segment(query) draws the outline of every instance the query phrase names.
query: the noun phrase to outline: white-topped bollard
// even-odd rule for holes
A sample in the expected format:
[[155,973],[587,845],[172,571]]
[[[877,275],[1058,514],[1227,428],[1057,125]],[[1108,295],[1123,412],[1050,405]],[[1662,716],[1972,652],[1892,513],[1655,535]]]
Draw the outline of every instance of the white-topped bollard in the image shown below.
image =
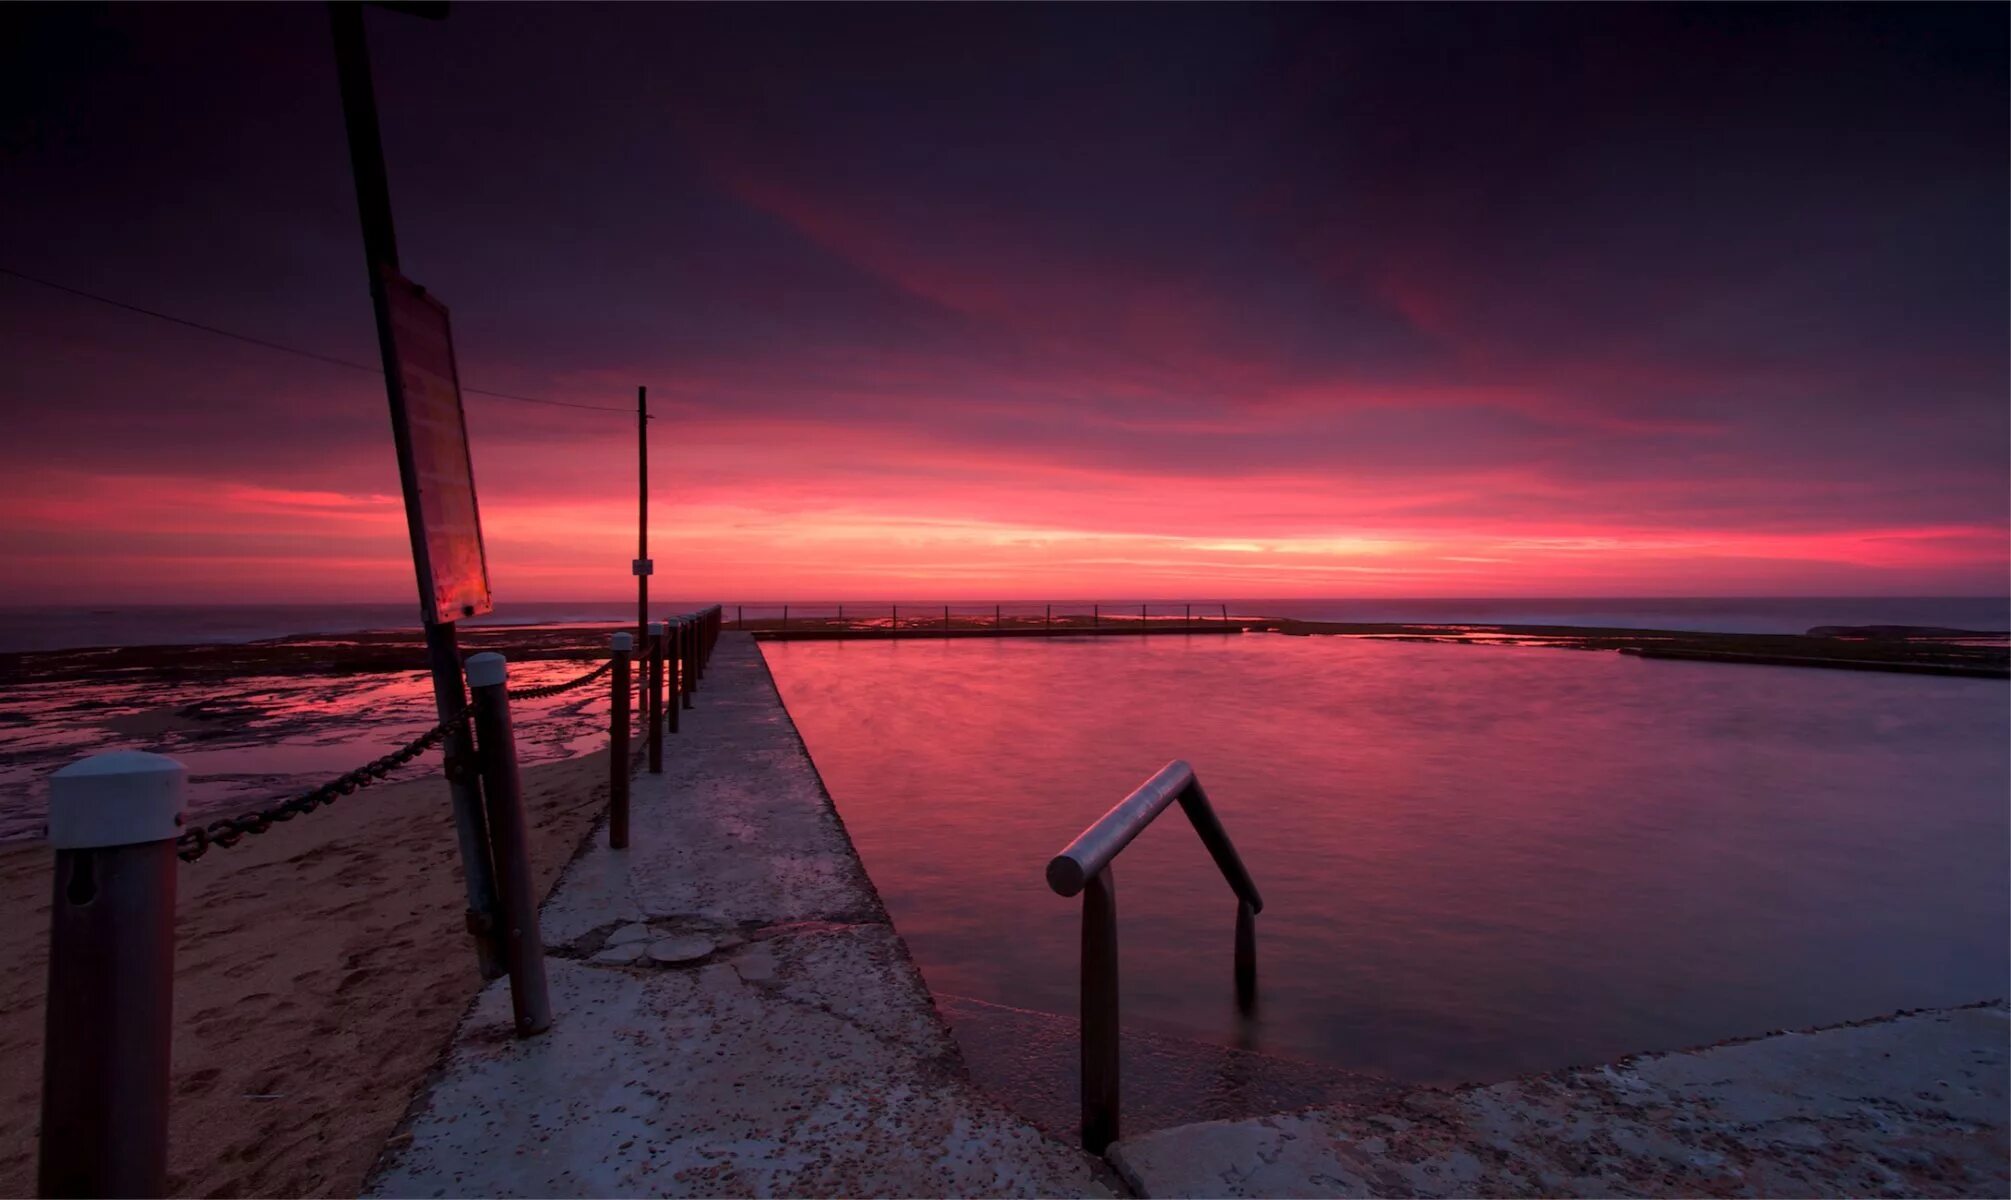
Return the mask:
[[489,817],[490,853],[497,885],[503,950],[511,987],[516,1033],[522,1038],[544,1032],[552,1022],[534,877],[528,846],[528,833],[507,690],[507,664],[503,655],[491,652],[472,655],[465,664],[482,785]]
[[45,1197],[165,1195],[178,846],[185,813],[186,768],[171,757],[125,750],[84,758],[57,771],[50,780],[49,836],[55,859],[45,1031],[38,1194]]

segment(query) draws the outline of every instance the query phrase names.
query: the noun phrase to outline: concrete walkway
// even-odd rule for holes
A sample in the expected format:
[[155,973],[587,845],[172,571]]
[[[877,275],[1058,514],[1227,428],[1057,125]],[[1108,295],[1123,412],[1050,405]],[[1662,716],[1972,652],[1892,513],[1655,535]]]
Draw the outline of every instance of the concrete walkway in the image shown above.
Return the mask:
[[1637,1057],[1615,1064],[1451,1091],[1421,1088],[1385,1105],[1334,1106],[1254,1119],[1185,1126],[1118,1143],[1109,1155],[1129,1184],[1144,1195],[1226,1197],[1398,1196],[2004,1196],[2011,1193],[2006,1167],[2007,1012],[2000,1004],[1907,1015],[1804,1033],[1787,1033],[1699,1050]]
[[750,637],[722,637],[694,708],[683,713],[683,733],[666,739],[665,774],[635,777],[630,849],[608,851],[604,834],[564,874],[542,912],[556,1022],[549,1034],[522,1042],[511,1035],[507,983],[489,984],[459,1028],[441,1069],[416,1100],[404,1131],[394,1137],[365,1188],[372,1195],[1107,1195],[1100,1164],[1014,1115],[969,1084],[949,1035],[864,873]]

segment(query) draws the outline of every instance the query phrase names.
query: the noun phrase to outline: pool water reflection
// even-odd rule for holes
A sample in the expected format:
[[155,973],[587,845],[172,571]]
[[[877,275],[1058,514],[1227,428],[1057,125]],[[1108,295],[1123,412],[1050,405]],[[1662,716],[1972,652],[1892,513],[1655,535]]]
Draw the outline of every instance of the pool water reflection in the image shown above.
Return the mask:
[[899,930],[936,991],[1055,1013],[1075,1012],[1079,903],[1048,892],[1043,866],[1074,835],[1172,757],[1192,762],[1267,902],[1257,922],[1261,1009],[1252,1021],[1237,1018],[1230,973],[1235,901],[1180,813],[1168,811],[1117,862],[1125,1024],[1420,1081],[1481,1080],[1793,1027],[1996,997],[2006,992],[2011,876],[2006,797],[2011,777],[2011,691],[2002,682],[1643,660],[1604,653],[1255,635],[1186,638],[766,643],[764,650],[784,699]]

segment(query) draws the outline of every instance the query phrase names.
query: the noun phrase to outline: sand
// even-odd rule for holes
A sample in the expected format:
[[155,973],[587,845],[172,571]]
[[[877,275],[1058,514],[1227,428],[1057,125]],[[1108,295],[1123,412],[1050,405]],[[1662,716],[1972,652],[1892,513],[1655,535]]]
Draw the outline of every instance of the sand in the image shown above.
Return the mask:
[[[169,1176],[171,1193],[190,1196],[353,1195],[481,984],[463,925],[464,895],[444,783],[437,776],[368,790],[181,869]],[[0,1013],[0,1195],[34,1195],[51,854],[38,842],[0,851],[0,891],[8,917],[0,943],[7,967]],[[606,757],[600,754],[525,770],[524,786],[541,897],[580,844],[606,803]]]

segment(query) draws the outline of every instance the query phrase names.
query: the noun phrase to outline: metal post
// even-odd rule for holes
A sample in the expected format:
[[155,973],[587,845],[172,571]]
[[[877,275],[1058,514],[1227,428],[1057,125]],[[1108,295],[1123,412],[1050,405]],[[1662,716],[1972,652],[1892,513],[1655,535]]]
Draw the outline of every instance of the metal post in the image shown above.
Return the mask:
[[1093,605],[1093,628],[1100,627],[1100,605]]
[[688,621],[680,662],[680,673],[679,703],[683,709],[693,708],[692,694],[696,689],[699,632],[697,618]]
[[784,604],[782,612],[782,628],[786,630],[788,627],[789,614],[788,605]]
[[1083,894],[1083,919],[1081,943],[1081,1070],[1082,1134],[1085,1150],[1098,1154],[1119,1137],[1120,1059],[1118,956],[1114,876],[1109,866],[1087,881]]
[[84,758],[56,772],[50,782],[49,841],[55,855],[47,978],[38,1193],[42,1197],[165,1196],[173,998],[176,841],[183,819],[186,769],[173,758],[125,750]]
[[1256,954],[1254,928],[1254,913],[1249,903],[1239,898],[1236,921],[1234,971],[1238,1010],[1246,1015],[1254,1011],[1256,995]]
[[1052,612],[1052,606],[1050,602],[1046,607],[1044,619],[1044,628],[1051,630]]
[[666,633],[665,678],[672,697],[665,707],[670,733],[680,733],[681,689],[683,647],[689,636],[689,623],[682,618],[670,621]]
[[943,627],[946,632],[950,629],[950,611],[949,606],[944,605],[944,620]]
[[994,622],[995,628],[1002,627],[1002,609],[1000,605],[995,604],[995,617]]
[[838,606],[838,619],[841,623],[844,618],[844,607],[841,602]]
[[1189,603],[1184,606],[1183,627],[1191,632],[1192,622],[1192,605]]
[[744,627],[744,606],[736,605],[736,628]]
[[648,584],[653,568],[648,549],[648,473],[646,387],[639,386],[637,390],[639,515],[638,536],[638,551],[634,569],[638,584],[638,615],[636,636],[639,640],[647,638]]
[[[328,4],[349,150],[382,365],[387,376],[396,379],[398,366],[380,265],[397,269],[399,260],[360,3]],[[482,801],[473,766],[472,740],[462,725],[450,729],[442,744],[467,898],[466,924],[475,943],[480,975],[491,980],[502,974],[502,955],[495,930],[496,893]],[[458,718],[466,703],[455,627],[433,621],[428,579],[422,569],[418,581],[437,716],[443,723]],[[417,564],[424,561],[424,535],[418,481],[411,477],[401,422],[393,421],[408,528]]]
[[648,768],[651,774],[662,774],[662,750],[666,640],[664,622],[649,622],[648,679]]
[[503,655],[491,652],[472,655],[466,667],[485,794],[488,802],[494,859],[497,871],[516,1034],[527,1038],[550,1029],[552,1016],[547,987],[536,892],[507,689],[507,665]]
[[1147,607],[1145,604],[1141,604],[1141,621],[1140,630],[1141,634],[1146,633],[1149,622],[1148,620]]
[[612,693],[610,759],[609,846],[614,849],[624,849],[628,845],[630,765],[629,752],[631,682],[629,658],[632,647],[632,635],[618,632],[612,638]]
[[1226,626],[1228,619],[1226,608],[1226,604],[1222,604],[1221,607],[1222,619]]

